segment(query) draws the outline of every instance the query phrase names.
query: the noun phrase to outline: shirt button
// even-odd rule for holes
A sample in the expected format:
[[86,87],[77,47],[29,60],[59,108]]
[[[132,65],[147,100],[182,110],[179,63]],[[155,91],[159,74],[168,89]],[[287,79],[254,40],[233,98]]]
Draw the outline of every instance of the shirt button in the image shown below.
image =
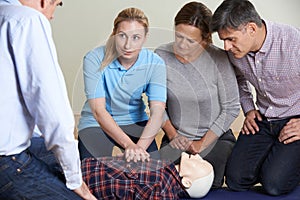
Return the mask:
[[263,80],[260,78],[257,80],[260,82]]
[[257,63],[258,64],[261,62],[258,60]]
[[21,171],[21,169],[18,168],[17,171],[19,174]]
[[273,109],[273,107],[271,106],[268,108]]
[[16,157],[14,156],[13,155],[11,159],[14,161],[16,160]]

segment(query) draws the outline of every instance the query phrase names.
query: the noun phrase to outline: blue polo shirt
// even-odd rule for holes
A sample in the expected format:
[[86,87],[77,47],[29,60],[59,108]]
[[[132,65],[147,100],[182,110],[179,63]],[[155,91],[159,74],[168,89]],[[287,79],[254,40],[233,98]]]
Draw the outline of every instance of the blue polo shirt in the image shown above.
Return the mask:
[[124,125],[133,124],[142,121],[149,119],[145,111],[145,105],[141,95],[145,93],[148,98],[148,101],[157,101],[166,102],[166,67],[164,61],[155,53],[145,48],[140,51],[137,61],[130,69],[126,70],[116,59],[104,69],[100,70],[101,63],[104,57],[105,47],[101,46],[87,53],[84,58],[83,67],[84,76],[85,94],[87,99],[83,107],[78,127],[78,131],[89,127],[98,127],[100,126],[93,116],[88,101],[90,99],[105,97],[106,99],[106,108],[118,125]]

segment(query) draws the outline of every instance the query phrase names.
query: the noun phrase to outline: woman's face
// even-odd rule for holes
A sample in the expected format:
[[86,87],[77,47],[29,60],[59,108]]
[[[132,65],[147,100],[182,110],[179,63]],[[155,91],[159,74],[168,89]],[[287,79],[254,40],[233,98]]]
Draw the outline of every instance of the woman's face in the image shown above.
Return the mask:
[[122,21],[118,26],[117,31],[115,37],[116,46],[116,50],[118,54],[118,59],[121,64],[126,68],[130,67],[134,64],[137,59],[139,53],[146,39],[146,35],[144,26],[140,23],[136,21]]
[[176,54],[184,58],[192,58],[198,55],[202,52],[204,44],[207,43],[203,40],[202,35],[202,33],[200,29],[195,27],[191,25],[183,24],[179,24],[175,26],[175,39],[174,48],[175,54]]

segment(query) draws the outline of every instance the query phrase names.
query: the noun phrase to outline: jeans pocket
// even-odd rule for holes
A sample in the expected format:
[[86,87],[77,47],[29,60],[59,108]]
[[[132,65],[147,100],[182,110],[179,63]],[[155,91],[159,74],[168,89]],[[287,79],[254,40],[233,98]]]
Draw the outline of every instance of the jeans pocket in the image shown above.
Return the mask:
[[14,184],[10,181],[8,181],[5,183],[2,181],[0,181],[0,200],[1,198],[5,192],[10,190],[10,189],[13,185]]
[[0,162],[0,175],[5,173],[5,172],[9,167],[9,165],[5,163],[5,160],[4,162]]
[[9,188],[11,188],[13,184],[10,180],[6,175],[8,174],[9,166],[9,165],[4,162],[0,162],[0,177],[1,175],[0,182],[0,198],[1,196],[1,199],[4,194],[4,192],[9,190]]
[[17,172],[21,172],[26,168],[29,166],[32,161],[32,157],[31,153],[26,150],[24,151],[18,155],[14,156],[13,161],[15,161],[17,163],[16,167],[18,167],[17,170]]

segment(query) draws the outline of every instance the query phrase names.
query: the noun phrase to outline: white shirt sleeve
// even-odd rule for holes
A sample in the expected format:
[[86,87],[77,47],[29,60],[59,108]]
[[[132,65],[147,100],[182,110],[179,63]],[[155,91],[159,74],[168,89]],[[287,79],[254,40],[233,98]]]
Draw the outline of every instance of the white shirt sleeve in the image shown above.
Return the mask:
[[20,88],[20,92],[29,114],[42,133],[45,139],[45,144],[48,150],[53,150],[63,169],[66,177],[68,188],[73,189],[80,187],[82,181],[79,154],[77,144],[73,134],[74,128],[74,119],[72,110],[68,99],[67,92],[63,75],[58,63],[56,51],[54,43],[52,39],[50,23],[42,14],[30,17],[30,20],[26,19],[15,32],[12,39],[12,48],[14,52],[15,58],[16,73],[18,74],[18,79]]

